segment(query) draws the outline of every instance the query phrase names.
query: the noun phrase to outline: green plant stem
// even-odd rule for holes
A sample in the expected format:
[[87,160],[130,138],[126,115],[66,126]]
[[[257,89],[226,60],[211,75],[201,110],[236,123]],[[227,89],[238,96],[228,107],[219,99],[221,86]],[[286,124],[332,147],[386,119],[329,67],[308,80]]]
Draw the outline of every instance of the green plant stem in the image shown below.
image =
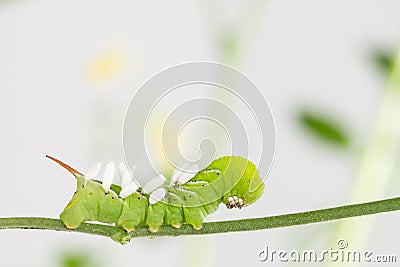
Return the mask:
[[84,223],[76,229],[73,230],[65,228],[62,222],[59,219],[26,217],[4,218],[0,218],[0,229],[36,229],[51,230],[73,232],[78,232],[110,237],[114,240],[123,244],[129,242],[131,238],[145,237],[168,236],[195,235],[211,234],[220,233],[269,229],[283,227],[322,222],[360,216],[393,211],[400,210],[400,198],[393,198],[382,200],[365,203],[350,205],[318,210],[289,214],[258,218],[228,221],[214,222],[204,223],[202,230],[195,230],[189,225],[183,225],[178,229],[168,226],[162,226],[157,233],[152,233],[148,231],[146,227],[137,227],[134,232],[129,233],[125,232],[121,227],[88,223]]

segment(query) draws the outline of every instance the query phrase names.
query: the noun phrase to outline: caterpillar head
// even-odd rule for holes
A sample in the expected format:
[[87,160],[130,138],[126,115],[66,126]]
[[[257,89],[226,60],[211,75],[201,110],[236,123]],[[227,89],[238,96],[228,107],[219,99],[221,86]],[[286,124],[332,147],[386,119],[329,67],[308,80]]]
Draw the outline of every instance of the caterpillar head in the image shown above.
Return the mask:
[[226,156],[213,161],[208,167],[201,171],[189,181],[195,183],[204,182],[209,184],[213,191],[218,191],[218,192],[222,198],[223,202],[229,209],[236,208],[241,208],[249,205],[258,200],[261,196],[265,187],[263,182],[255,165],[246,159],[238,156]]

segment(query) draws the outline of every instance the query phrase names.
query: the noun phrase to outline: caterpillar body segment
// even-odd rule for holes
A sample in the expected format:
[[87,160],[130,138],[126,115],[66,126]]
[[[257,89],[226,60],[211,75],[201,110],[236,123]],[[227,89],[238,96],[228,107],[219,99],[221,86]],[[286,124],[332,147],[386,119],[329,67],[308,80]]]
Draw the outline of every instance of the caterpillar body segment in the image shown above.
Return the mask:
[[146,191],[138,187],[132,179],[127,179],[127,168],[120,165],[120,175],[123,182],[122,188],[112,183],[115,165],[110,163],[107,165],[102,183],[94,179],[99,170],[98,166],[91,169],[88,174],[84,175],[57,159],[48,156],[73,174],[77,182],[77,188],[71,199],[60,215],[60,218],[67,228],[74,229],[84,222],[89,221],[96,221],[106,223],[113,223],[122,227],[129,232],[134,230],[136,226],[147,226],[149,231],[157,232],[161,225],[170,225],[178,229],[184,223],[192,225],[194,229],[202,229],[202,224],[206,216],[216,211],[222,202],[229,208],[241,208],[251,204],[260,198],[264,189],[264,185],[254,164],[241,157],[223,157],[213,161],[208,167],[199,171],[190,179],[185,175],[178,177],[180,172],[174,172],[170,185],[164,185],[153,188],[147,186]]

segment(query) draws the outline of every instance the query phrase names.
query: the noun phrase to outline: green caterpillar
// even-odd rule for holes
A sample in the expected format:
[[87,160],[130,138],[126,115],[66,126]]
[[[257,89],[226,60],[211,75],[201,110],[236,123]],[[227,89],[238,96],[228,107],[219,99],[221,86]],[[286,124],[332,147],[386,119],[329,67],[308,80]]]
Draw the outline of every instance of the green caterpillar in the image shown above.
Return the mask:
[[148,230],[156,233],[161,225],[170,225],[178,229],[185,222],[197,230],[201,229],[204,218],[218,209],[219,203],[223,203],[229,208],[240,208],[250,205],[260,198],[264,189],[264,184],[255,165],[242,157],[234,156],[227,156],[215,160],[206,168],[198,172],[192,177],[175,170],[169,185],[165,185],[165,180],[162,175],[152,181],[149,186],[138,187],[131,177],[124,164],[120,164],[119,171],[122,182],[121,186],[112,184],[115,169],[115,165],[111,162],[107,164],[102,182],[94,180],[100,168],[100,164],[97,164],[84,175],[57,159],[50,156],[46,156],[61,165],[74,175],[77,181],[77,188],[70,201],[60,215],[60,219],[68,229],[75,229],[82,223],[86,221],[96,221],[106,223],[113,223],[124,228],[128,232],[133,231],[136,226],[148,226]]

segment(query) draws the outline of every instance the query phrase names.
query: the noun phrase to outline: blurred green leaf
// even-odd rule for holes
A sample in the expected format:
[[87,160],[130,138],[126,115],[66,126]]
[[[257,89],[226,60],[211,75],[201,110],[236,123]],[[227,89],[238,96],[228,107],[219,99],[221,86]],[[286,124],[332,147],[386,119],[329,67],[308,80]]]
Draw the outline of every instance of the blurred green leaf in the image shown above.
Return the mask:
[[94,260],[88,253],[68,253],[64,255],[63,255],[61,259],[61,263],[60,266],[63,267],[100,267],[99,263]]
[[236,36],[233,32],[229,31],[228,31],[222,35],[222,39],[220,45],[222,49],[223,60],[228,63],[231,64],[238,55],[239,50],[239,45],[238,40]]
[[386,75],[388,75],[391,71],[393,67],[395,60],[396,53],[387,49],[375,49],[372,53],[372,60],[375,65]]
[[341,147],[346,147],[349,143],[350,139],[349,135],[343,126],[341,125],[335,120],[330,117],[321,114],[316,112],[306,111],[302,111],[299,115],[299,121],[302,126],[309,132],[321,140],[334,145]]

